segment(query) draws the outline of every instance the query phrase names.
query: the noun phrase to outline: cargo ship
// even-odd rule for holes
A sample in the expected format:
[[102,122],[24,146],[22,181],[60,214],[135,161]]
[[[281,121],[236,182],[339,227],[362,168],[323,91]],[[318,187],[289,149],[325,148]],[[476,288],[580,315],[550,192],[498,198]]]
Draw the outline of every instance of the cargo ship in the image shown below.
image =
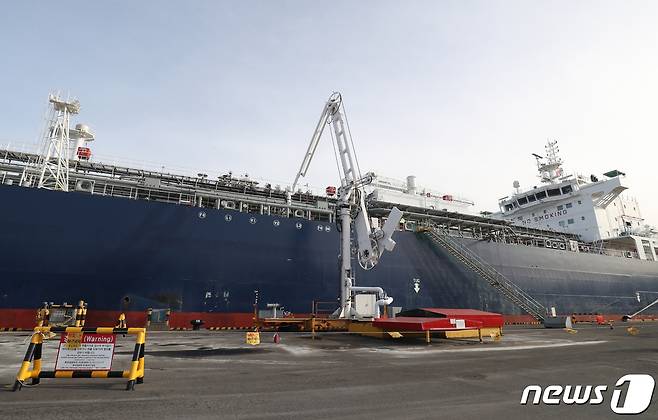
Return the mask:
[[[95,137],[87,125],[70,123],[80,104],[50,96],[51,111],[45,129],[43,149],[35,152],[8,147],[0,148],[0,310],[34,309],[48,302],[85,300],[91,309],[104,310],[143,311],[148,308],[181,312],[252,313],[258,295],[257,307],[275,307],[289,313],[310,313],[315,302],[337,303],[339,292],[339,234],[336,223],[336,187],[328,187],[323,194],[295,191],[230,173],[212,177],[204,173],[189,175],[111,164],[95,159],[89,144]],[[475,212],[472,200],[418,186],[414,177],[400,181],[372,173],[366,202],[374,225],[382,224],[393,205],[405,212],[395,236],[396,246],[373,270],[354,269],[357,285],[383,287],[393,299],[392,310],[426,307],[466,308],[520,315],[526,310],[470,266],[469,259],[477,262],[549,310],[559,313],[630,313],[658,298],[658,241],[644,231],[637,201],[624,198],[624,174],[618,170],[608,172],[602,178],[563,174],[555,143],[549,143],[546,157],[537,156],[541,185],[523,192],[515,183],[515,193],[501,199],[499,213]],[[461,259],[426,232],[431,231],[460,249]]]

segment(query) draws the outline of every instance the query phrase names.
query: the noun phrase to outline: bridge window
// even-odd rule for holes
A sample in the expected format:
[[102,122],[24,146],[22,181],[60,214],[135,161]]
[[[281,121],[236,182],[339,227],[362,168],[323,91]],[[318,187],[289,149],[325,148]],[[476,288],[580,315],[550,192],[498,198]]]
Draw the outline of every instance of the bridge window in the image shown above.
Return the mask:
[[571,193],[573,190],[571,185],[566,185],[568,186],[562,187],[562,193],[565,194]]
[[505,207],[505,211],[511,211],[513,208],[512,204],[506,204]]
[[547,197],[546,191],[541,191],[536,193],[536,198],[538,199],[542,199]]
[[528,201],[526,197],[521,197],[523,198],[519,198],[518,201],[519,205],[523,205],[527,204]]
[[528,197],[527,195],[528,202],[534,202],[536,201],[536,197],[533,195],[529,195]]
[[554,188],[556,189],[549,189],[547,192],[549,197],[558,196],[560,195],[560,189],[558,188]]

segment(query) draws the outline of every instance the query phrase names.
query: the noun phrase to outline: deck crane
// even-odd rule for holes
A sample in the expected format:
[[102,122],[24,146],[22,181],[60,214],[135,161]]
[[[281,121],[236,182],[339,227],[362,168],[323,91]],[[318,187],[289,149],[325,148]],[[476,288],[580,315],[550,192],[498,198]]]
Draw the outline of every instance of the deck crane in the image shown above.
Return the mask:
[[352,269],[352,234],[356,234],[356,255],[360,266],[366,270],[374,268],[385,250],[392,251],[395,245],[392,236],[397,227],[402,216],[402,212],[394,206],[383,227],[375,229],[372,228],[365,202],[365,193],[362,188],[372,182],[372,177],[369,173],[362,177],[355,162],[356,158],[351,139],[347,130],[341,93],[334,92],[329,98],[324,107],[293,185],[287,196],[289,203],[301,177],[305,177],[326,125],[331,125],[341,171],[341,186],[338,190],[338,205],[341,236],[341,246],[340,251],[341,269],[340,280],[341,288],[340,307],[334,314],[340,318],[362,318],[351,305],[354,293],[376,294],[375,317],[379,317],[379,306],[388,305],[394,300],[380,287],[359,287],[354,285],[354,273]]

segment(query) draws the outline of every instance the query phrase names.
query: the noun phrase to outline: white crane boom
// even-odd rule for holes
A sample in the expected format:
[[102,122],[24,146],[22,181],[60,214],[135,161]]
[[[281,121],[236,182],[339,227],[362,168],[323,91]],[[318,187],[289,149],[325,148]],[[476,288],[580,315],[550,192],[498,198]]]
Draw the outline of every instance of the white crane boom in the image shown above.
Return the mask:
[[331,98],[325,105],[317,125],[314,132],[307,150],[299,170],[296,176],[289,195],[294,193],[300,178],[301,177],[305,177],[320,140],[322,133],[331,113],[330,109],[331,103]]

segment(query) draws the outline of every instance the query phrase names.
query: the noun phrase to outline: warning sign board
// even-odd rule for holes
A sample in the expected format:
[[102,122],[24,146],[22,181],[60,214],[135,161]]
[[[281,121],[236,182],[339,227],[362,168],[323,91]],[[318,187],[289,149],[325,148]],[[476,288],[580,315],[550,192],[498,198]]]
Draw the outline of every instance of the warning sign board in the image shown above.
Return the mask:
[[115,334],[95,334],[65,333],[61,336],[55,370],[111,370],[116,338]]
[[259,345],[260,343],[260,336],[259,332],[247,332],[246,335],[246,343],[248,344],[255,345]]

